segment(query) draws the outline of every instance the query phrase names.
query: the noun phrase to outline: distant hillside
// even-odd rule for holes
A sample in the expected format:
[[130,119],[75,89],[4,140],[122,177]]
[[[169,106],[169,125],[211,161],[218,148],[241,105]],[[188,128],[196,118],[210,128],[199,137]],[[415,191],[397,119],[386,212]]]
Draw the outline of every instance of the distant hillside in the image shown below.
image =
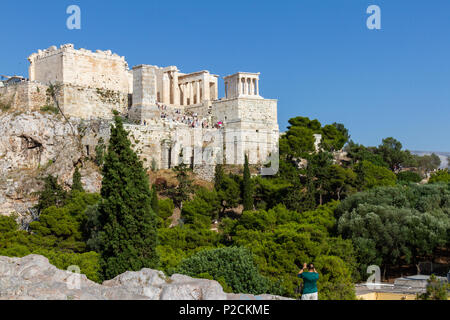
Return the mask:
[[421,156],[428,155],[432,155],[430,154],[434,153],[440,157],[441,161],[441,167],[439,168],[448,168],[449,164],[447,160],[450,155],[450,152],[440,152],[422,151],[411,151],[413,154]]

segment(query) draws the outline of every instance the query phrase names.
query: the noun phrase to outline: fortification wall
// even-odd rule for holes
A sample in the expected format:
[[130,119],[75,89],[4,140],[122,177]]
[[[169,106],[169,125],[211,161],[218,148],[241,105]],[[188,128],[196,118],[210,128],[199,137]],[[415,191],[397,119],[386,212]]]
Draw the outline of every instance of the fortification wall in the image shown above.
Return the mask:
[[4,87],[0,87],[0,103],[4,110],[9,110],[20,111],[24,112],[29,110],[34,111],[38,110],[49,102],[46,94],[47,86],[36,82],[23,82],[9,85]]
[[[126,115],[128,111],[128,94],[126,93],[96,88],[89,88],[65,84],[67,85],[63,85],[58,96],[58,100],[65,115],[77,118],[86,119],[93,119],[97,118],[110,119],[113,117],[112,110],[116,110],[120,113]],[[44,105],[53,105],[54,103],[51,97],[46,94],[48,86],[37,82],[32,82],[28,81],[10,85],[4,87],[0,87],[0,103],[4,110],[8,110],[25,112],[28,111],[39,111]]]
[[[242,165],[244,161],[244,154],[248,154],[250,164],[259,165],[266,163],[269,155],[277,148],[276,138],[271,130],[262,131],[234,129],[218,129],[192,128],[185,125],[170,125],[164,121],[157,124],[147,125],[124,124],[125,129],[129,132],[129,137],[133,148],[139,155],[145,167],[149,169],[155,165],[157,169],[173,168],[182,162],[191,166],[198,175],[207,180],[211,180],[214,175],[214,168],[217,163],[232,165]],[[104,120],[84,121],[87,131],[83,130],[82,144],[85,148],[85,153],[93,155],[101,137],[106,145],[109,140],[109,122]],[[179,158],[181,151],[183,158]]]
[[268,126],[278,129],[277,118],[277,100],[269,99],[243,98],[236,98],[234,99],[226,99],[214,101],[212,108],[212,115],[219,121],[226,122],[230,124],[237,121],[250,123],[254,123],[255,127],[262,127],[257,124],[267,127]]
[[131,81],[127,63],[124,58],[112,53],[111,51],[104,51],[98,50],[94,52],[84,49],[75,50],[72,44],[62,45],[59,49],[54,46],[44,51],[40,50],[29,57],[30,65],[29,72],[30,80],[47,84],[56,81],[77,86],[82,86],[90,88],[98,88],[126,93],[130,93],[129,84]]
[[279,129],[277,121],[277,100],[264,99],[260,98],[234,98],[215,101],[212,108],[212,114],[214,119],[223,122],[225,127],[224,136],[225,150],[226,148],[225,158],[226,164],[244,164],[244,154],[248,155],[250,164],[258,164],[265,163],[270,155],[278,149]]
[[[195,164],[200,165],[209,163],[211,157],[215,158],[222,149],[222,135],[218,129],[190,128],[184,125],[172,126],[166,125],[152,126],[148,126],[125,124],[125,129],[130,132],[129,136],[134,148],[140,155],[141,159],[146,167],[151,168],[153,162],[155,162],[157,169],[164,169],[171,168],[178,165],[182,161],[186,164],[191,165]],[[215,160],[212,164],[216,164]],[[182,153],[182,158],[179,157]]]
[[132,144],[134,150],[138,152],[142,161],[143,161],[144,167],[151,168],[153,160],[155,163],[157,168],[162,168],[161,157],[161,145],[160,141],[164,139],[168,134],[168,133],[164,128],[160,127],[152,127],[146,126],[125,124],[124,126],[127,131],[129,131],[129,137]]
[[89,88],[65,84],[62,89],[62,98],[60,102],[62,106],[64,113],[69,116],[84,119],[93,119],[97,118],[112,119],[113,115],[112,111],[116,110],[120,113],[125,115],[128,110],[128,94],[118,91],[107,90],[98,88]]
[[[249,164],[264,164],[268,159],[269,155],[277,149],[277,139],[273,132],[269,130],[262,131],[230,129],[229,130],[219,129],[190,128],[182,126],[175,127],[130,125],[125,125],[126,129],[130,132],[130,137],[135,149],[140,155],[146,166],[151,168],[153,160],[158,169],[164,169],[178,165],[182,161],[186,164],[191,165],[198,170],[202,167],[213,166],[218,163],[243,165],[244,161],[244,154],[249,155]],[[183,158],[179,158],[181,150]]]
[[226,151],[224,160],[225,164],[235,164],[240,165],[244,164],[244,154],[248,155],[250,164],[262,164],[267,162],[268,158],[278,147],[277,132],[269,129],[260,130],[246,129],[239,129],[227,128],[224,132],[224,148]]

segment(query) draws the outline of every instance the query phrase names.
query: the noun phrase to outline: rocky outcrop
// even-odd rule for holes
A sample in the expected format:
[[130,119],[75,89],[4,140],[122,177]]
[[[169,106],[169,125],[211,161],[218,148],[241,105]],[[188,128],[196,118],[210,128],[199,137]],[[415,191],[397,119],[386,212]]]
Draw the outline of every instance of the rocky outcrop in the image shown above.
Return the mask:
[[168,278],[160,271],[146,269],[136,272],[126,272],[111,280],[106,281],[101,285],[88,280],[85,275],[72,273],[68,271],[61,270],[50,264],[47,258],[37,255],[30,255],[23,258],[0,257],[0,300],[274,300],[287,299],[282,297],[267,295],[256,296],[250,295],[226,294],[218,282],[204,279],[196,279],[183,275],[176,274]]
[[[64,121],[61,116],[57,116],[49,113],[34,112],[20,113],[5,112],[0,114],[0,215],[8,215],[14,212],[25,218],[30,215],[29,208],[36,203],[36,192],[42,188],[42,182],[39,178],[50,174],[56,176],[63,185],[70,186],[75,165],[81,162],[85,153],[82,143],[79,120],[71,120],[72,125]],[[89,169],[82,171],[83,180],[88,191],[94,192],[100,189],[101,178],[96,170]]]

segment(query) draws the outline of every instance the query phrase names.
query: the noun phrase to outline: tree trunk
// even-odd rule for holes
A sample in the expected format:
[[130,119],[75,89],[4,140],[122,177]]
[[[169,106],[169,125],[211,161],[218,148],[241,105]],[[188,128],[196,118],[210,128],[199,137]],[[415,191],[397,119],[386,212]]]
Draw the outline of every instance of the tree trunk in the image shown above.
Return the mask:
[[322,189],[322,185],[320,185],[319,192],[319,202],[321,206],[323,203],[323,198]]
[[66,121],[70,126],[71,127],[73,136],[75,136],[75,132],[73,127],[72,125],[68,119],[65,115],[60,107],[59,103],[56,97],[56,94],[54,94],[53,97],[53,99],[59,111]]

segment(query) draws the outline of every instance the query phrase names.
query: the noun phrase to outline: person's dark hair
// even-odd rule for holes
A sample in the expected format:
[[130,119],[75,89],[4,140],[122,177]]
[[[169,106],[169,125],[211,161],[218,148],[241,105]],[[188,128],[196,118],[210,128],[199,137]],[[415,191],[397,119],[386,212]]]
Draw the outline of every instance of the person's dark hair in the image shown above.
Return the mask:
[[313,270],[314,268],[314,267],[313,263],[309,263],[307,266],[308,270]]

